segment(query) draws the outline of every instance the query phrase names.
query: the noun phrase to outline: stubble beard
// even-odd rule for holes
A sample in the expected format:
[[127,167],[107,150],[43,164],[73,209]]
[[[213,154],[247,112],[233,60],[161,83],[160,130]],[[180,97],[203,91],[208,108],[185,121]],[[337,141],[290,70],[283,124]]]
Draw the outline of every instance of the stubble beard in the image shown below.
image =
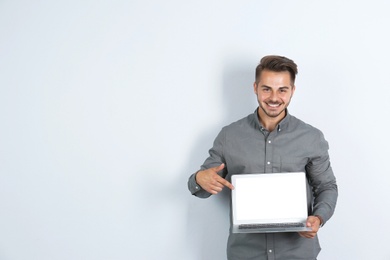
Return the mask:
[[265,103],[274,104],[278,104],[282,106],[284,105],[284,107],[281,111],[277,112],[279,111],[272,112],[274,111],[267,111],[267,109],[261,104],[263,103],[259,101],[259,106],[266,115],[271,118],[276,118],[278,117],[285,112],[287,108],[290,103],[291,99],[291,96],[290,99],[287,103],[271,102],[263,102]]
[[284,113],[288,105],[288,103],[281,111],[277,112],[279,111],[271,112],[273,111],[268,111],[263,107],[262,103],[259,102],[259,105],[260,107],[263,111],[268,117],[275,118],[279,117],[282,113]]

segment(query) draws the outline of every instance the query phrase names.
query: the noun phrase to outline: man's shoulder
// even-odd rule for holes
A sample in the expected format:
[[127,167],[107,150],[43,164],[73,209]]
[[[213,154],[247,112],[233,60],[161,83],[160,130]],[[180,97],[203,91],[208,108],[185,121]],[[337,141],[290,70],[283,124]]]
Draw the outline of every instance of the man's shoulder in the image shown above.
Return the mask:
[[295,130],[306,131],[316,135],[322,135],[322,131],[318,128],[296,117],[292,115],[290,115],[289,122],[289,127],[293,130]]
[[252,113],[240,119],[229,124],[224,127],[225,130],[236,130],[240,128],[246,128],[249,126],[254,126],[256,123],[256,118],[254,113]]

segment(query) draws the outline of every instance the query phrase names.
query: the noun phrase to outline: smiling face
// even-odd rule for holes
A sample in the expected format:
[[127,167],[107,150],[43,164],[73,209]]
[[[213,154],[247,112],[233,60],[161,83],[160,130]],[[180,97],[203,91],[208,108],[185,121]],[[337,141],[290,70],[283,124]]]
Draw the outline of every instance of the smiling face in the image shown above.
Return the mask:
[[258,109],[258,113],[261,120],[266,128],[269,122],[277,123],[284,118],[288,106],[295,90],[295,87],[291,80],[290,72],[286,71],[277,72],[268,70],[262,70],[259,81],[254,83],[254,91],[257,96],[258,101],[260,109]]

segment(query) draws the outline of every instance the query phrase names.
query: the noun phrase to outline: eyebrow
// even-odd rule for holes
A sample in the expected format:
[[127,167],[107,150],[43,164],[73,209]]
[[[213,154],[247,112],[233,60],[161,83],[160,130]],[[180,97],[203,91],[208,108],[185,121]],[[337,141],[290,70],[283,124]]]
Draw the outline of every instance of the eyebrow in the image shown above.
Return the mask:
[[[291,87],[289,86],[283,86],[279,88],[277,89],[288,89]],[[272,89],[272,87],[265,85],[261,85],[261,88],[267,88]]]

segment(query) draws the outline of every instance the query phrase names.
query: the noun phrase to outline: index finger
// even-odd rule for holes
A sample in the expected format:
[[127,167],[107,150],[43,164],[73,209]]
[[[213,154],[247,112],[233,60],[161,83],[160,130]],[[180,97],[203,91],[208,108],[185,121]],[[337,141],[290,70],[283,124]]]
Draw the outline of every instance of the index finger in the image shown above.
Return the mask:
[[231,189],[232,191],[234,188],[234,187],[230,182],[225,179],[221,177],[220,176],[219,182],[225,186]]

